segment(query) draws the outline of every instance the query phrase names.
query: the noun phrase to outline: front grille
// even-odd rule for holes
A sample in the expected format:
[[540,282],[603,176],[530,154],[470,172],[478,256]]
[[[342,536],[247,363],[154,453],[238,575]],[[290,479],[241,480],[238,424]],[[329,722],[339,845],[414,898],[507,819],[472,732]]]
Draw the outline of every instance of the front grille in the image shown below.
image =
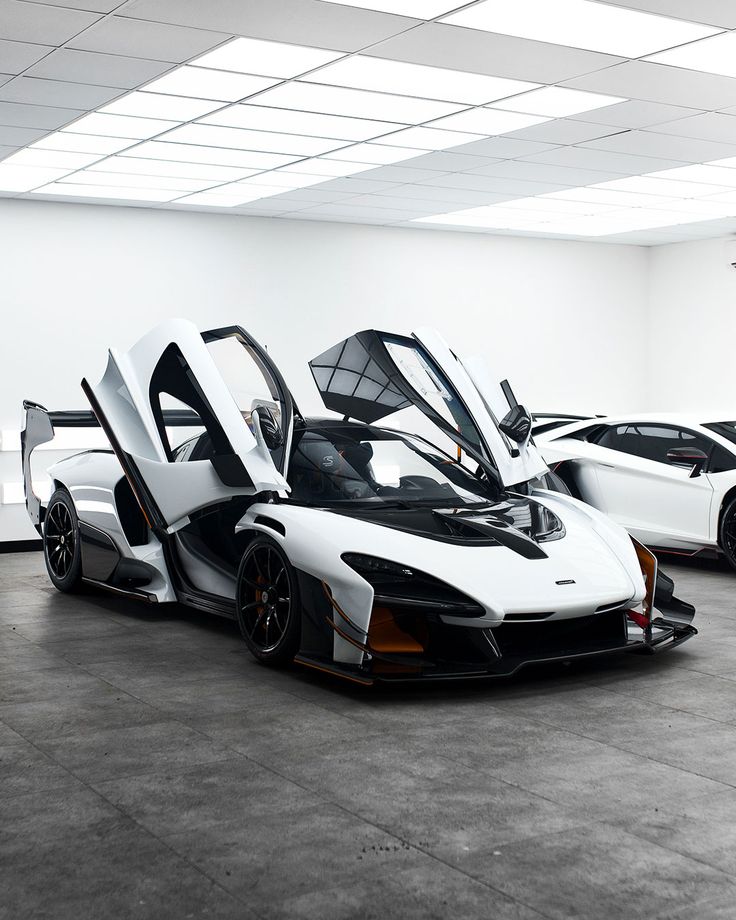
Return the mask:
[[616,610],[582,617],[533,623],[528,623],[522,627],[515,624],[503,624],[491,630],[502,656],[512,658],[529,659],[581,654],[591,651],[624,647],[627,641],[624,611]]

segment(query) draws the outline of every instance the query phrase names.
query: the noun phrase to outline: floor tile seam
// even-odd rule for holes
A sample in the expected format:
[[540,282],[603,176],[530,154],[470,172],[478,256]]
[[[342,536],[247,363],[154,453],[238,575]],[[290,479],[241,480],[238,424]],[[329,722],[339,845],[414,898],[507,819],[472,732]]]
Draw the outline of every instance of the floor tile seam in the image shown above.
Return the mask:
[[[544,721],[526,716],[527,720],[539,725],[599,744],[605,747],[609,747],[622,753],[637,757],[644,760],[677,770],[683,773],[721,785],[726,789],[736,788],[736,780],[732,783],[728,783],[721,780],[717,780],[696,771],[674,765],[646,754],[630,750],[619,745],[590,736],[583,733],[574,731],[568,728],[563,729]],[[443,755],[454,762],[464,766],[468,766],[462,761],[449,755]],[[518,786],[528,792],[533,790],[527,790],[522,786]],[[479,772],[490,773],[486,769]],[[729,723],[713,723],[717,724],[731,724]],[[556,804],[563,804],[552,800]]]

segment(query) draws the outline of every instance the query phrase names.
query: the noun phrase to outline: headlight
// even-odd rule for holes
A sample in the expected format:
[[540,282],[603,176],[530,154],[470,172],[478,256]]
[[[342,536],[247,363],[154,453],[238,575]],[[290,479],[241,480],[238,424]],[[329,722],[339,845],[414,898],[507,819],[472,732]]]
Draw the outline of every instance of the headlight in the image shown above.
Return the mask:
[[344,553],[340,558],[374,588],[374,604],[383,604],[395,607],[405,607],[420,608],[449,615],[474,617],[484,615],[484,608],[451,586],[432,576],[399,563],[365,554],[355,553]]

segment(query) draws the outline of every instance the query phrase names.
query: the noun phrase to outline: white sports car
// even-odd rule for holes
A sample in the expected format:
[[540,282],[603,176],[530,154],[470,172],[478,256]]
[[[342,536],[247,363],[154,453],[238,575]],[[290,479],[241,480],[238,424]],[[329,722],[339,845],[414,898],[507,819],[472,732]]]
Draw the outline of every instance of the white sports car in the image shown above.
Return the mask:
[[654,414],[613,417],[567,417],[541,414],[535,417],[534,436],[544,457],[574,495],[608,514],[639,540],[654,549],[688,555],[721,553],[736,569],[736,421],[708,421],[703,418],[681,414]]
[[[693,608],[672,596],[672,581],[657,575],[656,558],[605,516],[564,493],[539,486],[550,474],[530,438],[531,417],[515,400],[507,383],[495,385],[480,365],[459,360],[435,331],[427,330],[406,337],[370,330],[351,336],[309,363],[324,404],[343,418],[303,418],[270,355],[239,326],[200,333],[190,322],[172,319],[150,332],[125,354],[111,350],[105,374],[97,385],[81,382],[93,413],[52,413],[26,402],[23,459],[28,510],[42,537],[49,576],[58,589],[71,592],[86,583],[151,602],[178,602],[237,619],[248,647],[261,662],[276,665],[294,661],[366,684],[376,680],[506,675],[529,663],[628,650],[649,651],[678,644],[693,635]],[[112,449],[84,451],[50,467],[54,490],[46,506],[32,493],[31,458],[34,447],[53,438],[53,425],[97,424],[103,428]],[[415,414],[431,438],[374,424],[394,413]]]

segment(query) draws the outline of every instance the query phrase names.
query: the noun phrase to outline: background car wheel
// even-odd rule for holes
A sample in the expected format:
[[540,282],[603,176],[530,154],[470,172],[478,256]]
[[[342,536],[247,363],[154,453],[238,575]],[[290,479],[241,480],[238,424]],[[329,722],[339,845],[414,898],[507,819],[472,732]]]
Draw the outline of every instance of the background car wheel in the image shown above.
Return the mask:
[[267,536],[258,536],[249,544],[241,561],[238,573],[236,602],[238,623],[243,637],[251,652],[259,661],[274,666],[282,666],[292,661],[299,647],[301,625],[297,582],[293,569],[281,547]]
[[727,560],[732,568],[736,569],[736,498],[733,498],[725,508],[722,514],[719,530],[719,542],[722,550]]
[[57,489],[52,495],[47,508],[44,524],[43,542],[45,562],[50,579],[56,588],[62,592],[71,593],[79,591],[82,585],[80,531],[78,519],[71,496],[63,489]]

